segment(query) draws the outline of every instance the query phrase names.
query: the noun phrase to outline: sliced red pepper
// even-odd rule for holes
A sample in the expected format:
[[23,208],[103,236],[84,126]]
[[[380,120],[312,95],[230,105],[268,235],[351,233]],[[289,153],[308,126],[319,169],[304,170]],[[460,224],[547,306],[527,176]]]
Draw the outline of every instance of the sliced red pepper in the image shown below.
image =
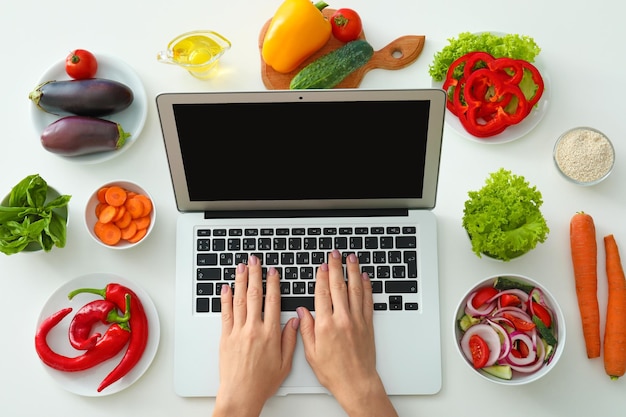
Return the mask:
[[70,343],[75,349],[84,350],[90,349],[95,346],[101,335],[100,333],[91,333],[93,326],[98,323],[109,324],[120,323],[127,323],[130,318],[130,295],[127,296],[126,303],[126,310],[124,315],[120,315],[116,306],[113,302],[106,300],[95,300],[86,304],[78,310],[70,322],[69,331],[69,339]]
[[106,376],[97,389],[98,393],[124,376],[139,362],[146,348],[149,334],[148,321],[144,308],[138,296],[129,288],[117,283],[110,283],[103,289],[83,288],[72,291],[69,295],[70,299],[78,293],[93,293],[101,296],[106,300],[112,301],[120,310],[125,312],[125,302],[126,294],[130,294],[131,298],[131,304],[130,308],[131,314],[129,325],[131,332],[131,336],[128,347],[123,357],[118,365]]
[[130,337],[130,331],[121,327],[118,323],[110,326],[102,337],[98,341],[95,346],[81,355],[74,357],[68,357],[55,352],[47,343],[47,337],[50,331],[68,315],[72,310],[72,308],[65,308],[53,314],[42,322],[36,333],[35,339],[35,343],[37,354],[46,365],[58,370],[68,372],[75,372],[89,369],[117,355],[128,342]]

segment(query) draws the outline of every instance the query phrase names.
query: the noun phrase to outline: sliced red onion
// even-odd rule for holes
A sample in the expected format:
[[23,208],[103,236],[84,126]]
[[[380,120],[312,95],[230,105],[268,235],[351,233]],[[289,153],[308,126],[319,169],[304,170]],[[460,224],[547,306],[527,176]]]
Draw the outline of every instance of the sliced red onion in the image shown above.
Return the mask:
[[489,314],[497,307],[497,303],[493,301],[484,303],[481,307],[474,307],[472,302],[477,292],[473,292],[468,298],[466,305],[465,312],[469,315],[473,317],[481,317],[485,316]]
[[[495,320],[488,320],[488,324],[492,326],[500,335],[501,347],[501,351],[499,356],[497,360],[499,361],[507,357],[510,353],[512,345],[511,339],[509,334],[507,330]],[[509,320],[503,319],[507,321]]]
[[537,355],[536,346],[531,337],[527,334],[523,332],[514,332],[510,334],[511,341],[514,345],[515,342],[524,343],[528,348],[529,354],[525,357],[515,357],[511,352],[506,358],[507,362],[512,365],[523,366],[527,366],[535,362]]
[[472,361],[472,355],[469,343],[471,336],[476,335],[480,336],[486,343],[490,352],[489,357],[485,366],[490,366],[496,363],[501,352],[501,343],[499,334],[493,327],[485,323],[478,323],[468,328],[464,334],[460,342],[463,353],[470,362]]
[[526,373],[532,373],[537,371],[545,365],[544,361],[545,357],[545,350],[543,342],[540,341],[537,345],[537,350],[536,361],[528,365],[524,366],[514,365],[516,364],[510,364],[511,368],[517,372]]

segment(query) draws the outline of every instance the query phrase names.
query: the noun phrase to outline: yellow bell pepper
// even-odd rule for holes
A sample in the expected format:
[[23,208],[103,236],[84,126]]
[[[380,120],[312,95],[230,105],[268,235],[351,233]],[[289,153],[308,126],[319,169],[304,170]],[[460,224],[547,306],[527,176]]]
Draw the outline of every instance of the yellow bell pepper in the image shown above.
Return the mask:
[[276,11],[268,27],[262,46],[262,57],[266,64],[281,73],[287,73],[296,69],[304,60],[323,47],[328,41],[332,33],[331,24],[320,11],[329,5],[322,1],[314,4],[308,0],[285,0]]

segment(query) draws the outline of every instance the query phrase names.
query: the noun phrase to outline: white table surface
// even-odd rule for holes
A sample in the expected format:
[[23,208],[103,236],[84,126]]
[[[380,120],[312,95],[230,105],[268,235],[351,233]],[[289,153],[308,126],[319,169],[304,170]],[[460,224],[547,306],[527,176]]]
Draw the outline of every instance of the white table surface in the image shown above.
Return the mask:
[[[42,412],[56,416],[209,416],[215,400],[179,398],[173,391],[173,340],[174,240],[176,212],[154,98],[161,91],[242,90],[265,89],[260,77],[257,39],[260,28],[278,6],[281,0],[151,0],[92,2],[69,0],[58,2],[27,0],[0,5],[0,37],[3,41],[2,66],[0,188],[5,193],[24,176],[37,172],[63,193],[72,194],[67,247],[47,254],[0,256],[0,289],[3,317],[0,351],[0,405],[5,416],[34,416]],[[428,67],[435,53],[460,32],[497,31],[531,35],[542,49],[540,56],[552,86],[550,104],[544,120],[527,136],[515,142],[493,146],[468,141],[450,129],[445,130],[438,202],[442,336],[443,389],[435,396],[392,398],[401,416],[510,415],[520,416],[595,415],[622,415],[626,407],[626,380],[610,381],[604,372],[602,359],[586,359],[569,256],[569,219],[582,209],[595,217],[599,243],[600,277],[604,276],[602,237],[613,232],[626,255],[625,184],[624,107],[625,28],[618,2],[607,0],[528,0],[521,2],[446,0],[347,0],[330,3],[332,8],[353,7],[362,16],[368,40],[377,50],[399,36],[409,34],[426,35],[426,46],[417,61],[406,69],[395,71],[376,70],[366,74],[362,88],[431,87]],[[49,376],[36,355],[33,342],[37,318],[48,297],[66,281],[91,272],[111,272],[134,280],[151,295],[161,319],[161,340],[155,360],[144,376],[128,389],[111,396],[92,398],[68,393]],[[46,69],[76,47],[118,56],[132,66],[142,78],[149,98],[148,118],[136,145],[112,161],[93,165],[74,164],[44,151],[32,126],[28,95]],[[522,273],[543,282],[560,302],[567,320],[567,341],[562,358],[553,371],[543,379],[526,387],[501,387],[473,375],[457,353],[452,337],[453,309],[465,290],[476,281],[495,273]],[[543,210],[551,230],[548,240],[524,258],[505,264],[477,258],[471,251],[460,222],[468,190],[480,189],[489,173],[502,167],[524,176],[544,194]],[[83,209],[89,194],[100,184],[116,179],[128,179],[142,184],[153,195],[158,212],[157,226],[148,240],[135,249],[121,252],[105,249],[92,241],[83,224]],[[614,140],[617,163],[611,178],[596,187],[583,188],[567,183],[555,170],[550,154],[555,140],[564,130],[581,125],[594,126]],[[219,75],[208,81],[198,81],[177,67],[157,63],[155,56],[178,33],[202,28],[217,30],[232,41],[233,47],[222,60]],[[344,416],[332,397],[319,395],[271,398],[262,416]],[[605,300],[607,284],[600,278],[599,297]],[[351,123],[340,116],[335,123]],[[215,134],[216,141],[227,137]]]

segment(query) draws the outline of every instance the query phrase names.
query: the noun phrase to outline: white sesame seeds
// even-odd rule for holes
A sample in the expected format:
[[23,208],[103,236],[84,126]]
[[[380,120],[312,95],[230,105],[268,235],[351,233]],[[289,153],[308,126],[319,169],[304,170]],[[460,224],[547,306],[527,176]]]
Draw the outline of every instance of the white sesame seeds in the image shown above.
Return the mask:
[[593,184],[600,181],[610,173],[614,163],[614,150],[610,142],[606,136],[600,132],[591,128],[582,127],[570,130],[564,133],[558,140],[554,150],[554,159],[558,167],[563,174],[576,182],[584,184]]

